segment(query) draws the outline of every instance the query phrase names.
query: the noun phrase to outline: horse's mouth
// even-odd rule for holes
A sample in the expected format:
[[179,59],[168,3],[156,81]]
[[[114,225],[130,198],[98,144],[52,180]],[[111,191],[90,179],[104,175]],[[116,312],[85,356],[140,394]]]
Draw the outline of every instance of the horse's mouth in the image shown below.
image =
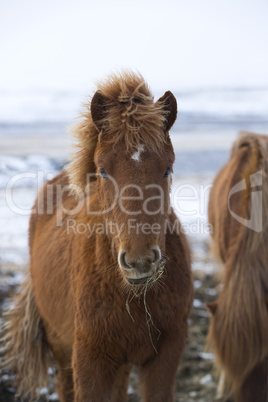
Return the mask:
[[165,267],[165,260],[161,260],[161,261],[159,265],[156,269],[155,272],[150,274],[150,275],[138,278],[132,278],[125,276],[125,277],[127,280],[131,285],[148,285],[152,283],[157,281],[162,275],[164,271]]
[[146,276],[148,277],[137,278],[133,279],[135,278],[126,278],[131,285],[137,285],[149,283],[153,278],[150,276]]

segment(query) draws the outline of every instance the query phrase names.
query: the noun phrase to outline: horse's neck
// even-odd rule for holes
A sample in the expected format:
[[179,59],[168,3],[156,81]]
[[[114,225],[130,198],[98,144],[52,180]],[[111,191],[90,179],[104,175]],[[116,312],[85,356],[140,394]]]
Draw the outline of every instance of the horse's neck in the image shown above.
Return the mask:
[[97,266],[98,266],[102,269],[108,271],[112,271],[113,266],[116,270],[118,264],[116,255],[117,255],[114,243],[112,239],[106,234],[105,233],[101,234],[95,233],[95,237],[96,241],[95,240],[96,248],[96,260]]

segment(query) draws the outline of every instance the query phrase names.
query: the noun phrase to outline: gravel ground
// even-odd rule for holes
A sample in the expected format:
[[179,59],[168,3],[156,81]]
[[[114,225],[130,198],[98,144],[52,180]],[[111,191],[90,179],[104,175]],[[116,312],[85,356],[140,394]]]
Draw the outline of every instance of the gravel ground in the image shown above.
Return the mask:
[[[205,303],[214,300],[217,295],[217,279],[215,273],[206,273],[206,266],[215,267],[214,272],[217,272],[217,265],[209,253],[203,253],[199,258],[198,264],[194,264],[199,268],[194,270],[195,300],[189,320],[189,337],[182,361],[177,372],[176,383],[176,401],[185,402],[194,402],[192,401],[206,402],[215,401],[215,396],[217,379],[213,367],[213,354],[205,351],[205,345],[209,322],[209,315],[206,308]],[[25,266],[5,263],[0,266],[0,313],[1,321],[3,313],[7,308],[9,298],[16,291],[18,284],[22,281]],[[0,402],[20,401],[14,398],[15,389],[12,380],[12,375],[3,369],[0,373]],[[129,401],[136,402],[141,401],[137,393],[138,381],[137,374],[134,369],[131,375],[129,389]],[[50,376],[50,382],[48,394],[41,397],[38,402],[44,401],[48,399],[58,401],[54,386],[54,375],[52,370]],[[208,247],[204,243],[204,248]]]

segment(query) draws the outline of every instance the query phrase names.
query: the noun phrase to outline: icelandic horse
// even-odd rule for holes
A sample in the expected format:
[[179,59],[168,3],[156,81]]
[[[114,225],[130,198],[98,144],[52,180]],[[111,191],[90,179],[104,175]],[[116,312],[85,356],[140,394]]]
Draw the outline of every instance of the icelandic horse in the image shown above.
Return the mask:
[[218,398],[224,400],[232,395],[236,402],[268,402],[268,243],[268,137],[247,132],[241,132],[232,147],[230,159],[217,175],[215,179],[211,190],[208,209],[209,222],[212,226],[213,252],[224,265],[224,273],[222,283],[222,289],[216,302],[208,303],[208,307],[212,314],[211,323],[208,336],[208,344],[214,348],[217,366],[221,373],[221,377],[218,389]]
[[126,72],[111,76],[100,85],[82,115],[82,119],[73,130],[76,137],[76,149],[66,170],[45,184],[39,193],[31,215],[29,234],[30,256],[30,274],[6,324],[6,359],[15,370],[20,395],[34,397],[35,391],[44,385],[51,359],[55,360],[57,367],[56,389],[61,402],[121,402],[126,401],[130,370],[135,365],[139,370],[140,391],[145,402],[174,402],[175,375],[185,346],[187,334],[187,319],[192,305],[193,291],[189,250],[186,238],[170,204],[171,174],[175,153],[168,133],[176,118],[177,106],[175,96],[169,90],[156,103],[143,77],[138,74]]

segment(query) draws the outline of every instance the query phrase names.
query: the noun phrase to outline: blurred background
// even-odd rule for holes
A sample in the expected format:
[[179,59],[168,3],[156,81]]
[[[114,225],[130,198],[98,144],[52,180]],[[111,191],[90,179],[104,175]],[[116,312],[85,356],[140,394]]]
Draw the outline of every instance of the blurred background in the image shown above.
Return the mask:
[[[193,251],[193,270],[209,274],[216,268],[214,262],[208,258],[207,206],[208,191],[215,173],[227,161],[231,144],[240,129],[268,134],[268,2],[264,0],[170,0],[100,1],[84,0],[48,0],[44,2],[31,0],[1,1],[0,10],[0,197],[0,251],[1,287],[3,294],[22,280],[28,257],[27,233],[30,210],[39,186],[61,170],[68,158],[71,141],[67,126],[73,123],[82,105],[95,91],[97,82],[113,72],[129,69],[140,72],[148,82],[156,99],[169,89],[177,97],[179,114],[171,133],[176,155],[174,171],[173,204],[182,221],[189,225],[188,233]],[[202,298],[195,301],[195,307],[201,309],[200,319],[206,319]],[[199,384],[212,384],[212,377],[198,378]],[[193,389],[196,395],[188,396],[185,400],[202,400],[199,393]],[[202,285],[196,278],[196,289]],[[42,172],[37,181],[36,172]]]

